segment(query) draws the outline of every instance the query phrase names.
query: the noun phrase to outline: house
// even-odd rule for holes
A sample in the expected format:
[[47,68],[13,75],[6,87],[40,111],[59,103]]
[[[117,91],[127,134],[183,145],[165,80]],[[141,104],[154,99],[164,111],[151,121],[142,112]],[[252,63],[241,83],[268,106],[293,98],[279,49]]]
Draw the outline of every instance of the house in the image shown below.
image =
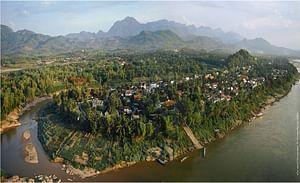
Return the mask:
[[150,85],[150,89],[154,89],[159,87],[159,85],[155,83],[151,83]]
[[127,63],[125,61],[119,61],[119,65],[123,66]]
[[126,98],[127,97],[131,97],[133,95],[133,91],[131,90],[126,90],[125,93]]
[[103,106],[103,101],[98,99],[99,98],[94,98],[92,101],[92,107],[94,107],[94,108],[98,106]]
[[140,101],[142,97],[142,95],[140,94],[136,94],[132,97],[134,97],[134,101]]
[[137,114],[133,114],[132,117],[132,119],[139,119],[141,117]]
[[218,83],[212,83],[211,85],[213,89],[216,89],[218,85]]
[[132,110],[128,108],[125,108],[123,109],[124,113],[129,114],[133,113],[132,112]]
[[166,107],[171,107],[175,105],[175,101],[173,100],[169,100],[169,99],[165,101],[164,104]]
[[205,77],[205,79],[208,79],[213,80],[214,78],[215,77],[211,74],[206,74]]
[[225,98],[228,102],[229,101],[233,98],[229,95],[226,95]]
[[125,103],[130,103],[131,101],[129,97],[123,97],[123,101],[127,102]]
[[182,91],[177,91],[177,95],[180,96],[181,96],[185,93]]
[[141,82],[140,88],[145,89],[147,88],[146,83],[144,81],[142,84]]

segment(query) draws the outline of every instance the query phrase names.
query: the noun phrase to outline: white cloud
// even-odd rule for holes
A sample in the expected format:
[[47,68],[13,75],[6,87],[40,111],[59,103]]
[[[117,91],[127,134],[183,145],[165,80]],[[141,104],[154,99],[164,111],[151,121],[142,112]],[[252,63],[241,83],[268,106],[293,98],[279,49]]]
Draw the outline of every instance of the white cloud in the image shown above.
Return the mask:
[[51,1],[47,0],[42,0],[40,3],[42,7],[48,7],[51,3]]
[[186,16],[182,16],[183,22],[187,25],[196,25],[196,23],[192,21],[188,18]]
[[292,20],[287,19],[280,15],[278,16],[271,16],[256,18],[246,21],[245,20],[242,24],[246,29],[250,29],[252,30],[264,28],[279,27],[284,27],[288,28],[293,22]]
[[7,26],[12,27],[10,28],[15,29],[16,25],[15,22],[11,21],[8,21],[7,24]]
[[272,21],[269,17],[264,17],[262,18],[257,18],[243,22],[242,24],[245,28],[250,29],[258,29],[264,27],[270,27],[279,25],[277,23]]
[[27,16],[31,14],[30,13],[28,10],[23,10],[21,11],[22,15],[23,15]]

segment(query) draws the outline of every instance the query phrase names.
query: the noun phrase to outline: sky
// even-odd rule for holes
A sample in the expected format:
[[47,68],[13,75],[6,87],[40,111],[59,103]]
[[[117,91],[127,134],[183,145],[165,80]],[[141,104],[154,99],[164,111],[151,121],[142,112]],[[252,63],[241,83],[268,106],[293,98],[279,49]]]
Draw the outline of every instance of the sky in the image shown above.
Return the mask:
[[38,33],[53,35],[64,35],[81,31],[98,32],[99,30],[108,31],[115,21],[123,19],[128,16],[134,17],[141,23],[163,19],[171,20],[189,25],[193,24],[196,26],[208,26],[212,28],[220,28],[225,31],[231,31],[236,32],[246,38],[250,39],[260,37],[264,38],[275,45],[300,50],[300,1],[198,1],[114,1],[48,1],[44,0],[42,1],[1,1],[1,24],[7,25],[16,30],[28,29]]

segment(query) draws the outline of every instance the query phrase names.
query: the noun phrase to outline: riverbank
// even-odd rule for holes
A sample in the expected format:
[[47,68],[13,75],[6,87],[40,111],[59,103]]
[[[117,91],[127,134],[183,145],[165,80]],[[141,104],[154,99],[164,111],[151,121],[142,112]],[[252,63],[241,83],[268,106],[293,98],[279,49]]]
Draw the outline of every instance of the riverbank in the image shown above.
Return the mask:
[[23,107],[20,107],[14,110],[7,115],[5,119],[1,121],[0,134],[1,134],[10,129],[15,128],[21,125],[21,124],[19,121],[19,117],[27,110],[36,105],[36,104],[46,100],[51,99],[53,95],[52,94],[48,96],[38,97],[34,98],[33,101],[27,104]]
[[19,109],[15,109],[15,110],[9,113],[5,119],[1,121],[0,134],[1,134],[8,130],[12,128],[15,128],[21,125],[21,124],[18,119],[19,119],[20,114],[20,110]]
[[130,162],[126,162],[124,161],[114,166],[110,167],[109,167],[101,171],[99,171],[95,169],[89,167],[85,167],[83,170],[76,168],[75,168],[71,165],[67,165],[63,164],[63,166],[62,170],[66,171],[66,173],[72,175],[76,175],[83,179],[91,177],[102,174],[115,170],[120,169],[127,167],[129,167],[137,163],[137,162],[134,161]]
[[1,176],[1,182],[18,182],[27,183],[42,182],[46,182],[51,183],[55,182],[59,183],[62,182],[56,175],[51,175],[47,176],[45,175],[40,175],[33,177],[35,178],[22,177],[15,175],[10,177]]

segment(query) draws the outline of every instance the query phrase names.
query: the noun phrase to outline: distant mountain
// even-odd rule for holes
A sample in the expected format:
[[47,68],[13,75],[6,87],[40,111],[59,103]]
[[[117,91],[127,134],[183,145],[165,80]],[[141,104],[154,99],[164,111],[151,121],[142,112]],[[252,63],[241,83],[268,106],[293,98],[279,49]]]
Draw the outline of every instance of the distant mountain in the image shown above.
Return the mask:
[[262,38],[250,39],[244,39],[239,35],[233,32],[224,33],[221,29],[212,29],[208,27],[196,27],[192,25],[186,25],[166,20],[162,20],[151,22],[144,24],[140,23],[132,17],[126,17],[125,19],[118,21],[110,28],[108,32],[98,31],[97,33],[85,32],[67,34],[66,36],[51,36],[40,34],[27,30],[22,30],[14,32],[10,27],[1,24],[1,55],[11,54],[32,55],[46,55],[63,53],[83,49],[98,49],[109,50],[129,48],[137,50],[170,49],[188,49],[232,53],[242,48],[249,50],[252,54],[263,55],[274,55],[300,57],[300,51],[297,51],[281,47],[274,46]]
[[118,21],[109,29],[108,34],[112,36],[126,37],[136,35],[143,31],[149,31],[168,30],[172,31],[178,35],[183,38],[187,37],[191,35],[198,36],[204,36],[213,38],[217,38],[225,43],[234,43],[239,41],[243,39],[239,34],[231,32],[225,33],[220,29],[211,29],[210,27],[206,27],[202,26],[197,28],[193,25],[187,25],[175,22],[174,21],[162,20],[151,22],[144,24],[140,23],[132,17],[126,17],[125,19]]
[[81,33],[72,33],[65,36],[67,38],[76,39],[80,41],[87,41],[95,39],[97,39],[97,35],[98,34],[84,31],[79,32]]
[[[209,38],[211,37],[201,36],[191,36],[188,38],[187,45],[191,48],[196,49],[194,48],[203,49],[209,51],[220,49],[226,51],[224,50],[228,50],[228,46],[222,42],[217,39]],[[229,50],[228,52],[230,52]]]
[[[193,36],[193,40],[184,40],[176,34],[169,30],[147,31],[142,31],[136,35],[127,37],[109,36],[103,32],[99,34],[99,33],[82,32],[69,34],[65,36],[58,36],[52,37],[39,34],[32,32],[24,34],[20,34],[19,31],[15,32],[8,27],[4,25],[0,27],[5,31],[1,31],[1,42],[3,45],[1,49],[3,54],[28,54],[26,55],[34,54],[45,55],[68,52],[81,49],[104,49],[108,50],[115,49],[130,48],[147,50],[160,49],[177,49],[186,48],[211,50],[225,48],[225,44],[220,41],[208,37],[200,36]],[[32,40],[30,41],[12,41],[16,37],[18,37],[23,36],[22,40]]]
[[132,36],[139,34],[141,31],[145,30],[143,24],[140,24],[138,21],[131,17],[126,17],[124,20],[118,21],[114,23],[112,27],[111,27],[107,33],[111,36],[125,37]]
[[30,52],[35,48],[41,44],[43,42],[47,40],[52,37],[46,35],[34,33],[34,32],[26,30],[22,30],[15,32],[13,32],[13,30],[7,26],[3,25],[1,25],[1,53],[5,54],[7,53],[11,53],[20,52],[18,53],[26,52]]
[[234,45],[235,49],[245,48],[253,53],[263,55],[272,55],[291,56],[300,56],[300,51],[297,51],[290,49],[282,47],[278,47],[271,44],[269,42],[262,38],[257,38],[253,39],[244,39]]
[[180,37],[173,32],[169,30],[166,30],[162,31],[157,31],[153,32],[149,31],[143,31],[138,34],[139,35],[133,36],[128,38],[123,41],[123,45],[124,47],[128,47],[148,49],[172,48],[179,48],[183,47],[185,43],[184,43]]

